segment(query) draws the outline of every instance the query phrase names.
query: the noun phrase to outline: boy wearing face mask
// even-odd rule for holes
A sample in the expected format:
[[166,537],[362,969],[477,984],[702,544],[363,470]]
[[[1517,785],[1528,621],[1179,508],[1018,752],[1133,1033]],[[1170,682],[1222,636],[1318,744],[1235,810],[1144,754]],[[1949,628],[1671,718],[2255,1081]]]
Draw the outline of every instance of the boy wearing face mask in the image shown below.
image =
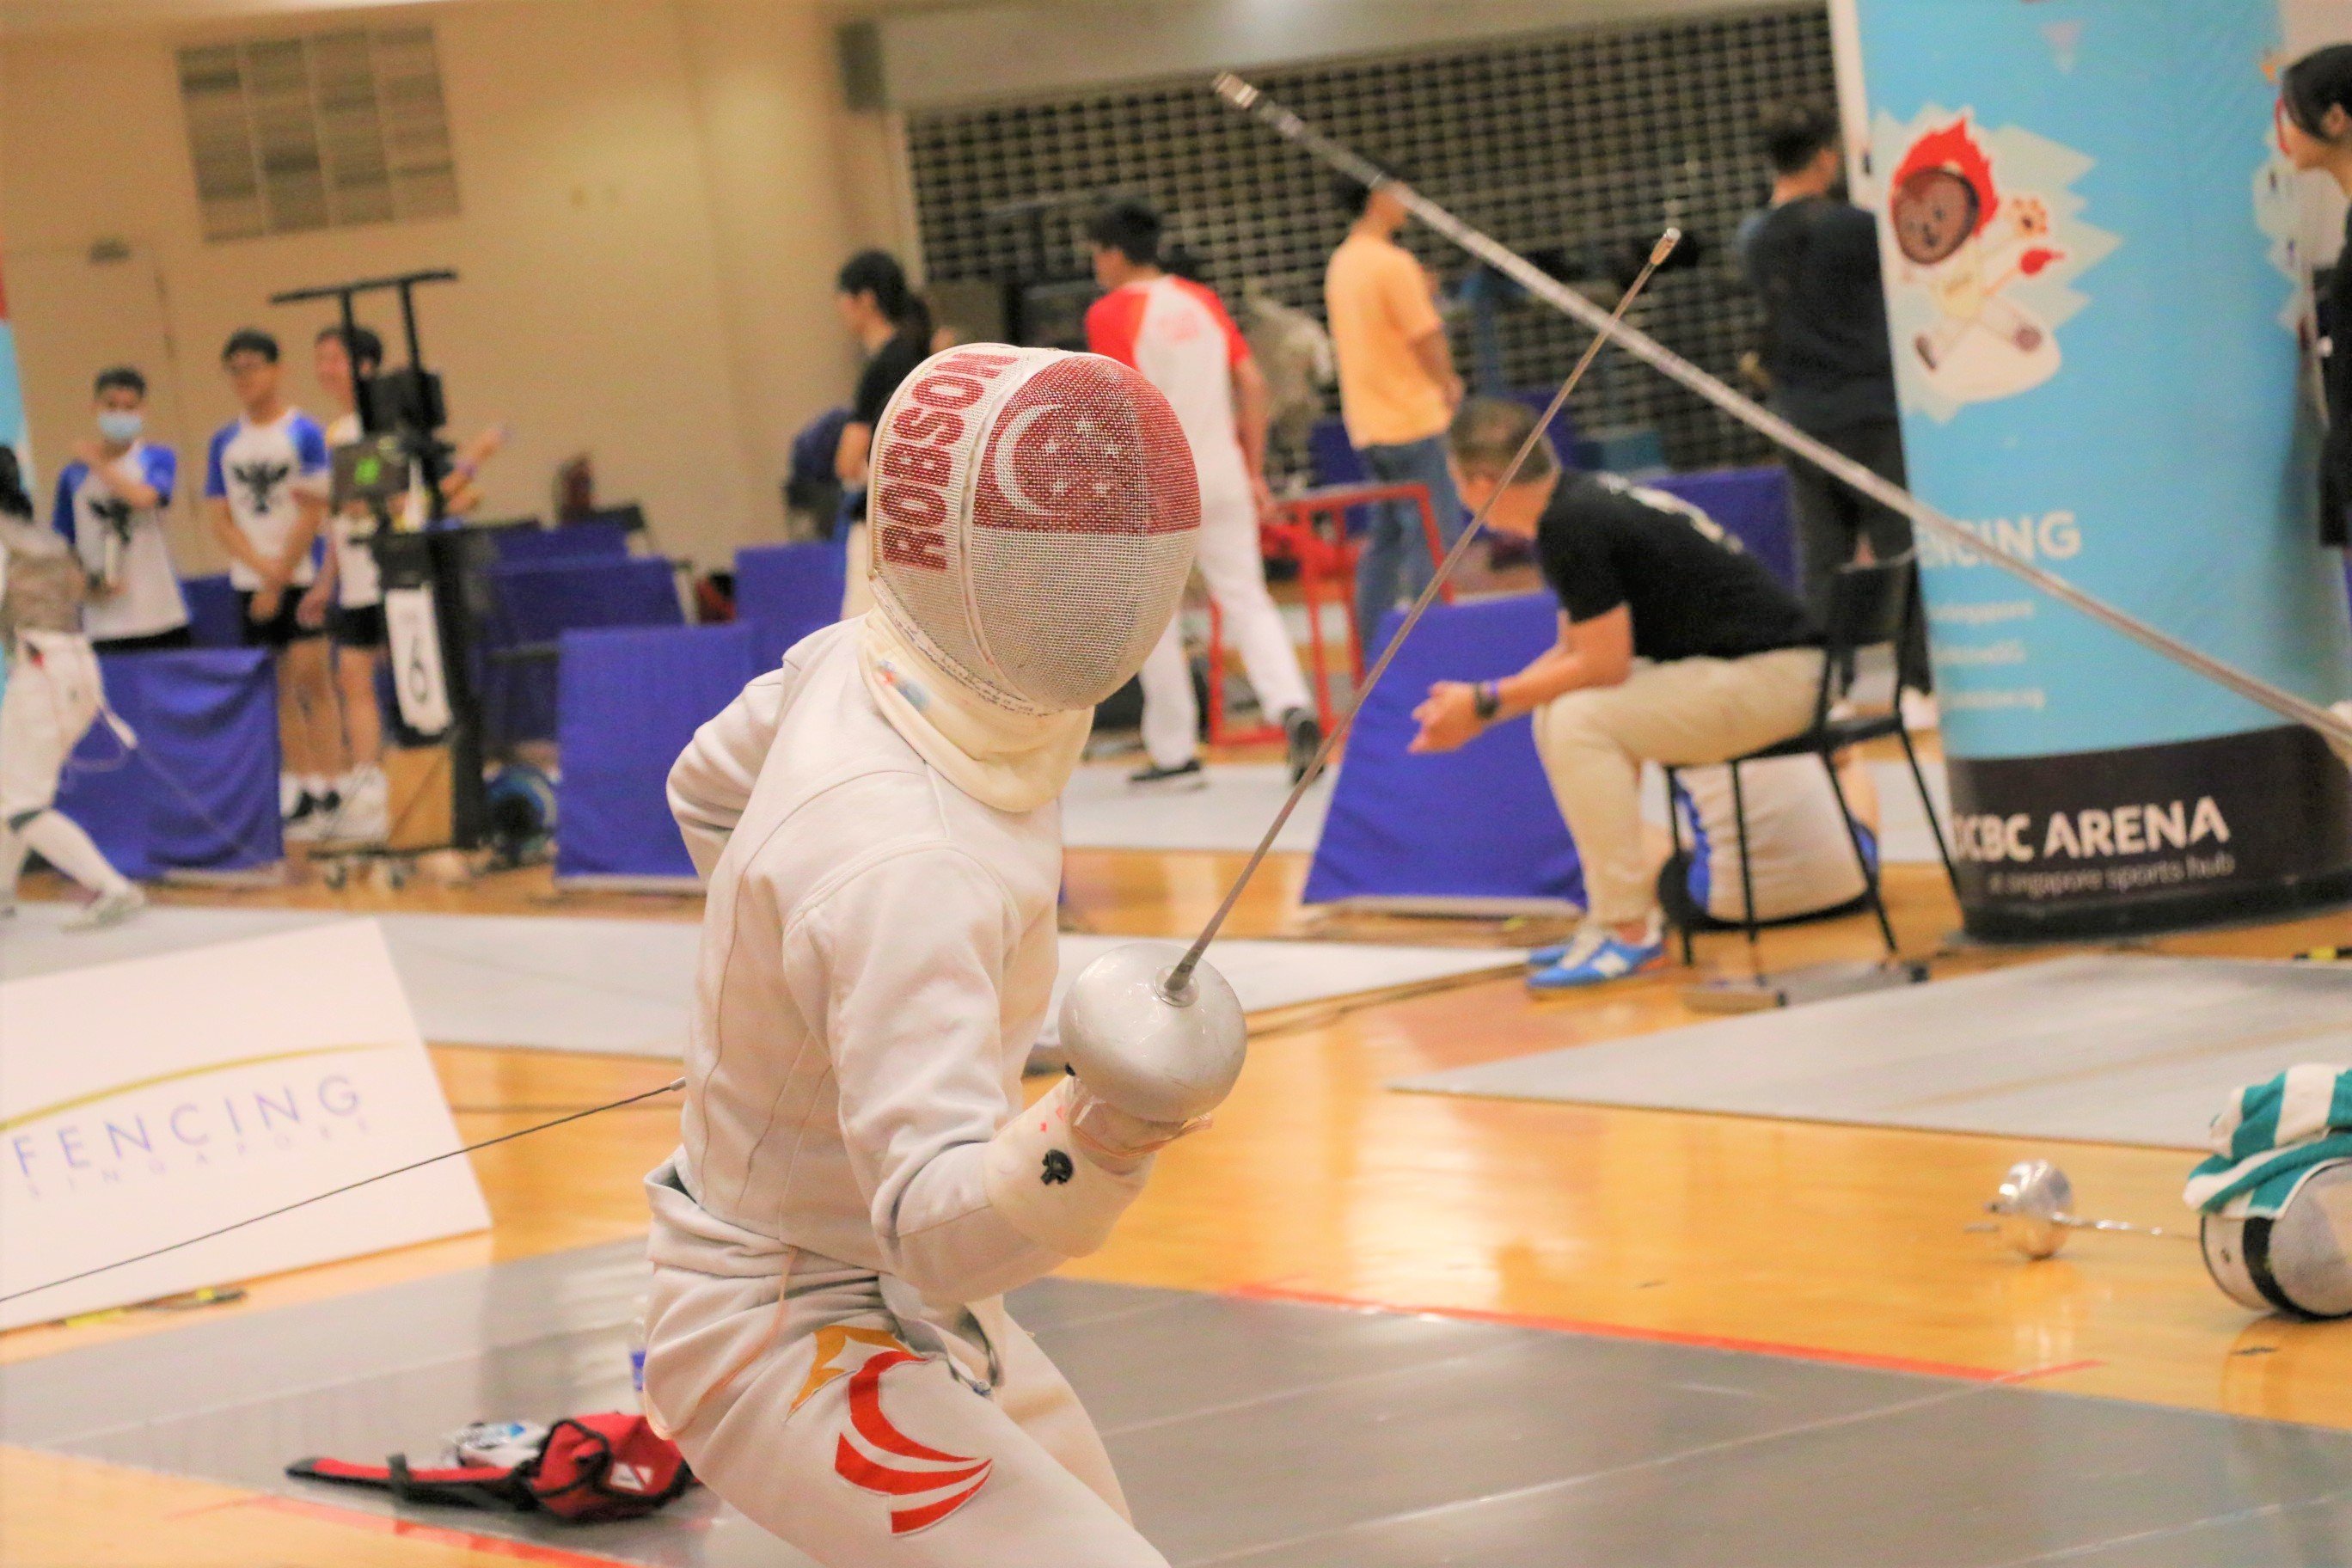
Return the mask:
[[100,655],[184,647],[190,645],[189,616],[163,521],[176,483],[176,454],[142,439],[145,380],[136,369],[120,366],[100,372],[94,387],[98,436],[75,446],[75,460],[61,472],[56,494],[53,526],[73,544],[91,584],[83,616],[85,632]]

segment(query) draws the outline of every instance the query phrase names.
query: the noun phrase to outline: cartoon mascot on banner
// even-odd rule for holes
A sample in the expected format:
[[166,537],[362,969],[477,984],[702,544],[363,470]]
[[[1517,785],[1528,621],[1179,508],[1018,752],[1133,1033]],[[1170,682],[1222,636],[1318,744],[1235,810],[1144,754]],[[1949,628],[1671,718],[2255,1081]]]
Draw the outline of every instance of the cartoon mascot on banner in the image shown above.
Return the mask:
[[1931,383],[1960,402],[2011,396],[2047,381],[2060,367],[2061,356],[2049,325],[2004,293],[2017,282],[2041,276],[2067,254],[2050,243],[2051,216],[2047,203],[2036,195],[2000,192],[1990,159],[1964,116],[1916,139],[1903,156],[1892,183],[1889,210],[1895,244],[1906,264],[1902,279],[1923,288],[1935,310],[1934,324],[1916,333],[1909,344]]

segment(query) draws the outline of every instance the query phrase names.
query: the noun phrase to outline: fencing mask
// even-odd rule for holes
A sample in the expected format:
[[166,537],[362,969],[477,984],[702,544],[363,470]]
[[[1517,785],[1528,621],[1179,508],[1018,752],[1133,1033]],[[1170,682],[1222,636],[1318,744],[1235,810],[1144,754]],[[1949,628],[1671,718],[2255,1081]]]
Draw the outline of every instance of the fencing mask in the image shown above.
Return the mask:
[[1093,707],[1133,677],[1171,618],[1191,568],[1199,526],[1199,487],[1185,437],[1166,398],[1135,370],[1098,355],[986,344],[959,347],[929,359],[900,384],[877,425],[870,460],[868,520],[875,608],[866,616],[860,646],[868,687],[893,724],[917,751],[974,797],[1006,810],[1028,810],[1058,794],[1084,743]]
[[2352,1318],[2352,1160],[2341,1160],[2308,1167],[2274,1215],[2205,1214],[2200,1234],[2208,1271],[2225,1293],[2250,1310],[2313,1319]]

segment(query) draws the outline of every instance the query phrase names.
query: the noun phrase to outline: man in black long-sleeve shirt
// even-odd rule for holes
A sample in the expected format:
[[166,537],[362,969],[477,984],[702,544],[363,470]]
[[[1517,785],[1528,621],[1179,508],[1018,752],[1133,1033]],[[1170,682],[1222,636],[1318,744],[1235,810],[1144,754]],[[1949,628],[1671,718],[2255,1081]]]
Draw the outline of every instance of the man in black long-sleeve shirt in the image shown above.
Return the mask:
[[[1792,104],[1767,111],[1762,137],[1776,176],[1769,207],[1749,217],[1739,231],[1738,249],[1744,274],[1763,302],[1767,319],[1762,356],[1774,410],[1798,427],[1899,486],[1906,484],[1874,217],[1845,200],[1836,120],[1826,109]],[[1805,597],[1817,615],[1825,612],[1829,581],[1867,542],[1872,559],[1888,560],[1913,548],[1909,520],[1864,498],[1806,461],[1787,458]],[[1928,679],[1923,634],[1905,652],[1906,671],[1924,689]]]

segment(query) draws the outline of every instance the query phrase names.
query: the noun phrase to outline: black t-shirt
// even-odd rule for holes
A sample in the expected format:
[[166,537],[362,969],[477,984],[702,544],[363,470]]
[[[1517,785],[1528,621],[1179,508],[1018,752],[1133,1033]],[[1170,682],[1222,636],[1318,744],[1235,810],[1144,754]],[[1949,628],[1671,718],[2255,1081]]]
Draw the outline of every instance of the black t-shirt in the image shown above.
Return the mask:
[[1742,228],[1738,247],[1743,272],[1763,302],[1767,320],[1762,359],[1773,383],[1771,402],[1787,419],[1811,431],[1834,431],[1897,416],[1875,219],[1868,213],[1843,201],[1810,196],[1754,215]]
[[1654,662],[1701,657],[1734,658],[1794,647],[1819,646],[1820,636],[1801,601],[1735,539],[1698,509],[1664,492],[1635,487],[1613,477],[1565,472],[1539,522],[1536,546],[1542,571],[1572,623],[1588,621],[1623,605],[1630,606],[1633,653]]
[[930,354],[928,342],[911,332],[900,331],[876,351],[861,373],[852,406],[852,420],[872,427],[877,426],[887,403],[899,385]]
[[[928,341],[903,329],[883,343],[871,356],[860,374],[851,410],[851,421],[866,426],[870,431],[877,427],[889,399],[904,380],[930,355]],[[866,515],[866,494],[862,490],[850,497],[849,505],[853,518],[862,520]]]
[[2347,214],[2344,249],[2325,285],[2319,326],[2328,350],[2321,366],[2328,406],[2329,425],[2322,462],[2322,510],[2320,532],[2322,542],[2340,547],[2352,546],[2352,213]]

